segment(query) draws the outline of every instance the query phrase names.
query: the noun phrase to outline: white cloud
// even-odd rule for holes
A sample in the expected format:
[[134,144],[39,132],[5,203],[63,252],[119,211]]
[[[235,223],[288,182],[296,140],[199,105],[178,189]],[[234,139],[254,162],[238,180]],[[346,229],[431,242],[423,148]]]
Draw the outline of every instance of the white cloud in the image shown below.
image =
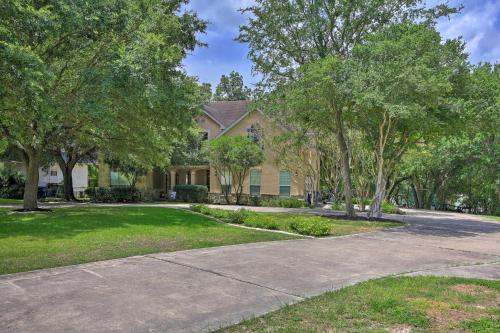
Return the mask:
[[468,0],[464,2],[463,0],[460,2],[452,0],[451,4],[456,6],[463,2],[464,7],[461,13],[457,15],[453,15],[450,19],[441,19],[437,27],[444,38],[455,38],[462,37],[466,42],[466,50],[470,55],[470,59],[474,64],[481,61],[500,62],[500,1],[491,0],[483,1]]

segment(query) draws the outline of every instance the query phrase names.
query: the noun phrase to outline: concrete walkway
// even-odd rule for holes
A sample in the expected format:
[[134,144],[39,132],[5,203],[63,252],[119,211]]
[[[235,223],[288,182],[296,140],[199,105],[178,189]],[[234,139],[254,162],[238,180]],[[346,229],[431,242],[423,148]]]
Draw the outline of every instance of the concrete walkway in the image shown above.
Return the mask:
[[407,215],[398,217],[409,223],[406,227],[387,231],[333,238],[294,240],[240,245],[147,255],[74,266],[0,276],[0,332],[204,332],[260,315],[311,296],[369,279],[390,275],[419,275],[432,274],[500,279],[500,223],[469,215],[420,211],[408,211]]

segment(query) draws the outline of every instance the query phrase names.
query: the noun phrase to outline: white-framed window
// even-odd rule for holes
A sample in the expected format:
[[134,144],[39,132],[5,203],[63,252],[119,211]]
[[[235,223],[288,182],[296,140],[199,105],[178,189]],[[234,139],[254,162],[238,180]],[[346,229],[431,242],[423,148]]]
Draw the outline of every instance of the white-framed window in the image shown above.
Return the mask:
[[220,178],[222,190],[223,193],[231,193],[232,177],[232,175],[230,171],[226,170],[227,171],[223,171]]
[[57,176],[57,170],[50,170],[50,176]]
[[110,171],[110,185],[113,186],[128,186],[131,184],[130,183],[126,175],[120,172],[112,171]]
[[251,170],[250,173],[250,195],[253,196],[260,196],[261,184],[261,171],[259,170]]
[[254,123],[248,128],[247,129],[247,138],[251,139],[251,140],[260,145],[262,145],[262,131],[263,133],[262,126],[258,123]]
[[289,197],[291,192],[291,175],[289,171],[283,170],[284,171],[280,171],[279,178],[279,195],[282,197]]

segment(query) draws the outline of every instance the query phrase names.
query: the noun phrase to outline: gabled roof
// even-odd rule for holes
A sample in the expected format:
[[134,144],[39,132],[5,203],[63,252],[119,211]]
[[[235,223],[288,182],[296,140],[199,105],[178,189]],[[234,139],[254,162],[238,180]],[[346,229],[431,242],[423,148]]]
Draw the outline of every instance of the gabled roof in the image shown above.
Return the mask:
[[229,127],[240,120],[248,111],[249,101],[219,101],[217,102],[211,102],[204,105],[203,110],[206,114],[212,118],[217,122],[222,125],[221,127],[225,128]]

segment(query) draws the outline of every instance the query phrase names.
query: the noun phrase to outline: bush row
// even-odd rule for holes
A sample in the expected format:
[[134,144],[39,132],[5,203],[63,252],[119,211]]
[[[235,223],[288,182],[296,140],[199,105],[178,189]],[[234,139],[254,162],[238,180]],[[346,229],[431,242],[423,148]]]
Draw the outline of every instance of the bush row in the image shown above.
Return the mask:
[[177,185],[173,188],[176,193],[176,200],[186,202],[199,203],[203,203],[208,201],[208,187],[201,185]]
[[[205,205],[192,205],[192,210],[199,213],[217,218],[229,223],[245,225],[245,226],[271,230],[286,230],[288,225],[285,221],[281,220],[272,215],[261,214],[242,209],[231,211],[221,209],[211,208]],[[316,237],[329,235],[331,228],[331,224],[327,221],[320,218],[314,218],[310,216],[297,216],[295,217],[286,217],[291,220],[289,231],[290,230],[303,235],[315,236]]]
[[137,189],[126,186],[121,186],[119,187],[104,188],[98,187],[93,187],[85,189],[85,193],[92,201],[99,202],[135,202],[141,200],[141,194]]
[[292,197],[288,197],[288,198],[264,199],[259,201],[257,205],[255,206],[273,207],[294,208],[300,208],[307,207],[307,205],[305,201]]

